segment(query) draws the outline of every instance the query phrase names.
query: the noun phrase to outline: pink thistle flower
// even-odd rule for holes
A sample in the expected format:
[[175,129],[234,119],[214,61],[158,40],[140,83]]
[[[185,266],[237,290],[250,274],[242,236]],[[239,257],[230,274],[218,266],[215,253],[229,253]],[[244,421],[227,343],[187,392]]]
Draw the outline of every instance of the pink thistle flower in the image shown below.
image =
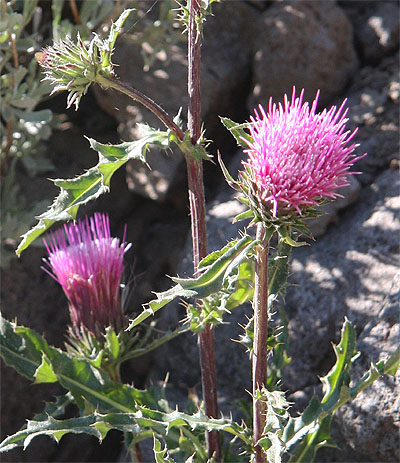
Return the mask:
[[345,99],[338,110],[335,106],[316,114],[319,91],[317,93],[311,107],[303,100],[304,90],[302,90],[299,97],[295,97],[294,87],[291,100],[285,94],[283,106],[269,101],[268,114],[260,104],[258,113],[255,109],[255,117],[251,117],[250,134],[252,140],[241,138],[250,147],[246,151],[248,158],[244,163],[250,176],[251,190],[257,194],[256,203],[262,203],[268,214],[276,218],[296,212],[301,215],[304,210],[319,203],[325,199],[332,199],[341,195],[335,191],[348,185],[347,175],[360,173],[348,171],[363,156],[355,157],[353,153],[358,145],[351,142],[357,130],[350,132],[345,130],[347,110]]
[[120,285],[123,268],[123,260],[125,252],[130,248],[130,244],[125,243],[125,232],[122,242],[117,238],[111,238],[109,219],[105,214],[96,213],[90,220],[86,217],[85,221],[79,221],[75,224],[66,225],[48,237],[48,241],[44,240],[49,257],[44,260],[48,267],[43,269],[61,285],[68,300],[71,320],[77,335],[82,327],[97,335],[102,333],[106,327],[111,326],[117,329],[122,327],[123,313],[121,302]]

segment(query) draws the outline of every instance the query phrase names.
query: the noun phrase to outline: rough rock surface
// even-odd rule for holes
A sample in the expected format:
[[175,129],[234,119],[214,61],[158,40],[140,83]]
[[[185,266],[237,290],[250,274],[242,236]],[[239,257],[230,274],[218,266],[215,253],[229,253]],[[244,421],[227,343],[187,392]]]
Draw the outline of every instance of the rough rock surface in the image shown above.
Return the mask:
[[256,25],[254,47],[253,80],[253,93],[248,105],[251,109],[260,103],[266,105],[270,96],[276,101],[281,101],[283,94],[290,93],[293,86],[306,89],[305,94],[306,99],[313,99],[317,90],[321,89],[320,107],[329,103],[337,95],[341,93],[358,67],[358,61],[353,42],[352,27],[344,12],[333,2],[318,2],[301,0],[294,2],[273,2],[271,7],[267,8]]
[[371,320],[377,320],[382,307],[390,293],[391,287],[398,271],[399,259],[398,244],[392,240],[393,235],[399,234],[400,224],[397,213],[399,206],[398,190],[399,186],[399,178],[396,171],[388,170],[381,174],[375,183],[363,189],[357,203],[344,212],[339,223],[329,229],[327,233],[310,246],[293,250],[291,284],[287,293],[286,306],[291,323],[291,349],[293,353],[302,352],[302,358],[294,358],[286,373],[286,380],[291,389],[300,390],[315,382],[315,373],[321,374],[327,371],[333,357],[329,341],[337,339],[337,334],[345,315],[356,324],[359,332]]
[[384,56],[392,53],[398,48],[399,38],[399,25],[400,27],[398,8],[398,2],[392,0],[370,1],[365,0],[361,2],[347,1],[340,2],[340,4],[348,15],[353,25],[355,38],[355,43],[359,50],[361,61],[366,64],[377,64]]
[[[395,378],[387,377],[380,381],[376,382],[367,390],[362,391],[353,402],[342,407],[338,413],[340,425],[347,440],[353,448],[363,448],[365,453],[369,455],[373,461],[395,462],[400,461],[400,445],[393,446],[393,435],[400,436],[400,373],[398,372]],[[376,362],[391,354],[398,347],[400,338],[399,303],[400,280],[399,273],[390,290],[376,319],[372,319],[365,327],[359,337],[358,349],[362,354],[360,363],[356,365],[355,372],[359,376],[369,368],[371,361]]]
[[392,160],[399,158],[399,147],[398,122],[400,93],[399,66],[399,56],[398,52],[391,56],[384,58],[377,67],[366,66],[361,69],[347,92],[349,111],[349,129],[359,128],[355,138],[356,142],[360,144],[360,150],[369,154],[357,163],[357,167],[363,174],[357,178],[364,184],[370,183],[380,169],[387,167]]

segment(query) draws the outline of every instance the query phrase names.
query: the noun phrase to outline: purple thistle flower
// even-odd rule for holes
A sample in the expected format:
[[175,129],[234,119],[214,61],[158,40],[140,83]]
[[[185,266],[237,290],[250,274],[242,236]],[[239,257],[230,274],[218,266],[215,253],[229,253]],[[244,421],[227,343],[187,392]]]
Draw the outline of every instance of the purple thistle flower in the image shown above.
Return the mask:
[[123,260],[125,252],[130,248],[130,244],[125,243],[125,232],[122,242],[117,238],[111,238],[109,219],[106,214],[96,213],[92,218],[79,221],[75,224],[66,225],[48,237],[48,241],[44,240],[49,257],[44,260],[50,270],[42,268],[61,285],[69,302],[70,317],[76,334],[84,327],[96,335],[102,333],[107,326],[112,326],[117,329],[122,327],[123,317],[120,290],[120,283],[123,270]]
[[311,106],[303,102],[304,89],[296,99],[294,87],[291,100],[285,94],[283,106],[269,101],[268,114],[260,104],[258,113],[255,109],[255,117],[251,117],[250,133],[252,141],[245,138],[242,140],[250,147],[246,151],[248,158],[243,164],[247,167],[247,171],[250,175],[251,190],[258,196],[256,203],[262,203],[270,216],[278,217],[296,212],[301,215],[303,210],[315,205],[325,199],[332,199],[341,195],[335,190],[348,185],[347,175],[360,173],[348,171],[363,156],[355,157],[353,153],[357,145],[351,142],[357,130],[350,132],[345,130],[347,110],[345,99],[338,110],[335,106],[316,114],[319,90]]

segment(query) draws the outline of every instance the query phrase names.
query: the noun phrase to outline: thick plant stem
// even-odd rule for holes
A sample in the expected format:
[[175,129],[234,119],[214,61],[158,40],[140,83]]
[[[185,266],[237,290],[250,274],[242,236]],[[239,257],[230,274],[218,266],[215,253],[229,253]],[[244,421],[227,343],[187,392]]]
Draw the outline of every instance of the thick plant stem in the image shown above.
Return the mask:
[[[201,0],[190,0],[188,36],[188,93],[189,97],[188,120],[188,127],[192,143],[196,144],[201,136],[201,110],[200,81],[201,35],[196,22],[196,18],[200,19]],[[202,161],[193,159],[190,155],[186,155],[191,222],[193,251],[194,272],[197,273],[200,260],[207,255],[207,239],[204,190]],[[203,398],[205,405],[205,412],[209,417],[218,418],[218,412],[215,357],[213,332],[208,325],[199,335],[198,340],[202,381]],[[221,462],[221,448],[219,432],[213,431],[206,434],[207,449],[209,457],[215,456],[217,462]]]
[[114,78],[99,74],[96,78],[97,83],[104,87],[112,88],[127,95],[142,104],[152,112],[163,122],[165,126],[173,132],[180,141],[183,141],[184,137],[184,132],[177,125],[164,109],[162,109],[159,105],[146,95],[124,83]]
[[267,339],[268,317],[268,262],[269,238],[266,238],[266,232],[263,224],[259,223],[257,227],[257,239],[261,242],[257,249],[256,260],[255,289],[253,305],[254,315],[254,341],[252,362],[253,376],[253,441],[255,448],[256,456],[255,463],[265,463],[265,456],[261,447],[257,443],[262,436],[265,425],[265,416],[266,408],[264,402],[255,398],[258,391],[265,385],[267,377]]

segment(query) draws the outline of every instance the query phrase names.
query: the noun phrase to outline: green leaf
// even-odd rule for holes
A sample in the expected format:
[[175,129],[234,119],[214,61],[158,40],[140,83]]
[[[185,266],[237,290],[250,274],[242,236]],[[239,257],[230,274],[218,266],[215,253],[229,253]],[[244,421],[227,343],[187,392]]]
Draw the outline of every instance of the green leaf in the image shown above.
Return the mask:
[[[194,430],[207,431],[217,430],[226,432],[241,439],[246,445],[250,445],[251,439],[248,430],[229,420],[221,419],[210,419],[200,412],[190,415],[170,410],[166,403],[161,390],[157,388],[138,390],[131,386],[112,381],[107,374],[93,367],[89,361],[70,357],[67,353],[49,346],[43,338],[29,329],[2,320],[2,329],[1,346],[9,346],[5,356],[2,348],[2,354],[11,366],[20,366],[20,357],[24,357],[32,363],[31,372],[39,367],[39,372],[46,371],[50,366],[60,384],[69,391],[82,411],[91,409],[96,411],[86,416],[64,420],[55,419],[51,414],[59,414],[71,400],[67,397],[55,404],[46,407],[45,411],[28,422],[27,426],[17,433],[7,438],[0,446],[0,451],[6,451],[18,446],[26,446],[37,436],[46,435],[58,441],[67,433],[86,433],[95,436],[101,441],[110,429],[116,429],[134,435],[131,442],[139,442],[154,432],[164,438],[173,438],[179,443],[179,433],[174,434],[173,428],[186,428],[185,434]],[[6,343],[8,337],[19,338],[19,342]],[[31,349],[19,351],[18,347],[28,345]],[[38,359],[46,353],[46,364]]]
[[400,364],[400,345],[393,353],[384,360],[379,361],[378,364],[372,363],[370,368],[360,379],[354,387],[350,388],[350,397],[353,398],[360,392],[369,386],[377,379],[383,375],[388,374],[392,376],[395,376]]
[[183,289],[179,284],[166,291],[155,294],[157,298],[151,301],[144,306],[144,310],[133,320],[132,319],[128,329],[129,330],[133,328],[138,325],[149,317],[154,315],[155,313],[166,305],[173,300],[177,298],[188,298],[195,297],[197,293],[193,291]]
[[277,295],[280,294],[284,295],[285,290],[289,273],[289,261],[292,249],[291,245],[287,243],[279,237],[279,238],[276,256],[274,256],[273,264],[268,276],[269,282],[269,294]]
[[45,355],[43,355],[41,364],[37,369],[35,373],[35,384],[44,383],[53,383],[57,381],[57,376],[55,375],[52,367]]
[[[154,433],[162,438],[170,437],[174,428],[187,428],[191,430],[213,430],[224,431],[241,439],[248,445],[250,441],[250,436],[247,430],[229,420],[221,419],[211,419],[199,412],[193,416],[175,411],[168,413],[148,409],[144,407],[140,407],[139,411],[130,413],[113,413],[103,414],[98,412],[85,416],[62,420],[58,420],[49,415],[43,420],[29,420],[26,428],[7,438],[0,445],[0,452],[5,452],[20,445],[26,448],[33,439],[42,435],[46,435],[58,441],[66,434],[71,432],[76,434],[83,433],[95,436],[102,441],[110,429],[114,429],[133,435],[132,443],[138,442],[149,437]],[[178,433],[176,440],[180,439]]]
[[244,220],[253,219],[254,217],[254,213],[250,210],[248,209],[234,217],[234,223]]
[[[222,160],[220,153],[218,153],[218,161],[219,163],[225,179],[228,185],[232,188],[236,190],[239,190],[239,182],[233,179],[225,165]],[[240,214],[238,215],[242,216],[244,213]],[[247,210],[246,213],[248,212]]]
[[201,299],[211,294],[216,292],[220,289],[224,279],[230,275],[232,269],[239,265],[243,261],[258,242],[246,234],[244,237],[236,241],[232,247],[228,245],[223,248],[224,252],[210,265],[206,267],[204,272],[198,277],[185,279],[175,277],[171,279],[187,290],[196,291],[196,298]]
[[12,366],[18,373],[32,381],[35,381],[35,374],[42,362],[42,357],[43,353],[48,353],[47,344],[44,339],[37,339],[21,335],[19,328],[14,324],[12,324],[3,318],[0,313],[0,352],[1,356],[7,365]]
[[279,328],[279,332],[275,335],[276,343],[273,349],[272,358],[268,365],[267,384],[268,391],[274,390],[279,388],[279,384],[283,376],[284,368],[289,364],[291,360],[288,356],[289,338],[288,320],[285,312],[283,308],[280,308],[279,311],[281,323],[282,324]]
[[[87,360],[74,358],[65,352],[48,345],[44,338],[28,328],[15,325],[0,317],[0,353],[6,363],[14,368],[21,374],[33,381],[37,370],[41,373],[42,357],[46,356],[45,376],[40,376],[48,382],[52,379],[59,382],[62,386],[71,392],[79,407],[83,409],[86,401],[96,408],[100,408],[103,412],[114,411],[130,412],[138,410],[135,405],[139,404],[157,408],[157,402],[161,396],[156,387],[148,390],[139,390],[128,385],[124,385],[112,381],[108,375],[96,368]],[[54,375],[48,374],[50,364]]]
[[336,445],[330,436],[330,431],[332,419],[332,415],[329,415],[324,418],[316,431],[306,435],[301,444],[297,446],[295,451],[291,456],[288,463],[308,463],[313,462],[317,451],[319,448],[328,446],[331,447],[337,447]]
[[400,348],[387,358],[379,363],[379,365],[372,364],[371,367],[353,387],[349,387],[351,381],[350,374],[350,369],[357,357],[355,347],[355,329],[346,318],[342,328],[340,344],[333,346],[336,357],[335,365],[321,381],[324,386],[324,396],[322,400],[314,396],[301,416],[289,420],[284,432],[283,439],[289,451],[294,445],[296,447],[289,462],[312,462],[316,452],[322,446],[335,446],[329,435],[332,417],[339,407],[355,398],[359,392],[363,390],[384,374],[394,374],[400,362]]
[[169,456],[167,448],[162,449],[160,441],[154,437],[153,450],[155,459],[155,463],[174,463],[174,460]]
[[[218,291],[221,287],[225,279],[229,277],[233,269],[240,265],[245,259],[247,255],[257,243],[250,237],[246,235],[241,239],[229,243],[220,251],[216,251],[207,256],[200,264],[200,268],[204,271],[199,277],[195,278],[184,279],[175,277],[171,279],[178,284],[165,292],[156,293],[157,299],[151,301],[145,305],[145,310],[132,321],[127,329],[132,329],[146,319],[154,314],[168,303],[177,298],[188,298],[202,299]],[[239,299],[246,296],[238,293],[235,297]],[[234,303],[234,297],[231,302]]]
[[282,435],[284,427],[288,420],[289,416],[288,410],[289,404],[286,399],[284,392],[277,390],[271,392],[264,388],[260,391],[257,391],[256,397],[257,395],[260,400],[266,403],[265,414],[265,424],[263,432],[263,436],[259,441],[259,445],[263,448],[266,453],[268,463],[281,463],[282,459],[281,458],[285,450],[285,446],[282,440]]
[[233,282],[234,284],[234,289],[229,296],[226,303],[226,309],[230,311],[239,306],[252,299],[254,292],[254,279],[255,267],[254,262],[250,261],[245,261],[240,264],[238,269],[238,273],[235,277]]
[[106,333],[105,337],[106,341],[106,349],[110,352],[112,359],[117,359],[120,353],[120,346],[118,338],[113,328],[112,327],[108,327],[107,329],[106,327]]
[[336,360],[335,364],[325,377],[320,378],[323,385],[324,395],[321,402],[325,411],[330,411],[335,409],[335,406],[344,390],[349,388],[350,378],[349,373],[356,354],[356,333],[354,327],[346,317],[342,327],[340,344],[332,346],[336,356]]
[[222,123],[230,132],[235,139],[238,145],[244,148],[248,149],[249,147],[247,143],[243,139],[243,138],[248,141],[252,143],[252,139],[249,133],[244,130],[247,129],[251,126],[251,123],[247,123],[239,124],[235,122],[228,118],[220,117]]
[[115,43],[124,23],[127,18],[135,9],[125,9],[120,16],[116,22],[111,25],[108,39],[104,41],[104,45],[106,49],[104,54],[102,52],[103,63],[102,61],[102,66],[106,67],[111,65],[111,58]]
[[300,442],[309,433],[313,433],[318,427],[318,417],[322,414],[322,409],[320,401],[317,396],[313,396],[309,404],[301,415],[298,417],[290,419],[284,430],[283,436],[283,440],[286,444],[287,449],[289,449]]
[[169,133],[151,129],[142,123],[141,127],[146,133],[141,139],[131,142],[127,142],[117,145],[102,144],[92,139],[88,139],[92,148],[99,153],[99,163],[83,174],[73,179],[59,179],[53,180],[54,184],[60,188],[60,193],[48,210],[37,217],[39,221],[37,225],[24,234],[16,252],[18,255],[47,230],[57,221],[67,221],[76,218],[79,207],[91,201],[108,192],[112,175],[129,160],[138,159],[145,163],[146,153],[151,143],[164,148],[168,147]]
[[[72,394],[68,393],[63,396],[56,397],[55,401],[51,403],[47,402],[43,411],[39,414],[35,415],[31,422],[47,421],[49,416],[55,418],[63,415],[67,406],[73,403],[73,399]],[[27,429],[27,425],[24,425],[22,429],[16,433],[12,435],[7,437],[0,445],[0,452],[6,452],[20,446],[24,445],[25,440],[29,435],[31,431]]]

